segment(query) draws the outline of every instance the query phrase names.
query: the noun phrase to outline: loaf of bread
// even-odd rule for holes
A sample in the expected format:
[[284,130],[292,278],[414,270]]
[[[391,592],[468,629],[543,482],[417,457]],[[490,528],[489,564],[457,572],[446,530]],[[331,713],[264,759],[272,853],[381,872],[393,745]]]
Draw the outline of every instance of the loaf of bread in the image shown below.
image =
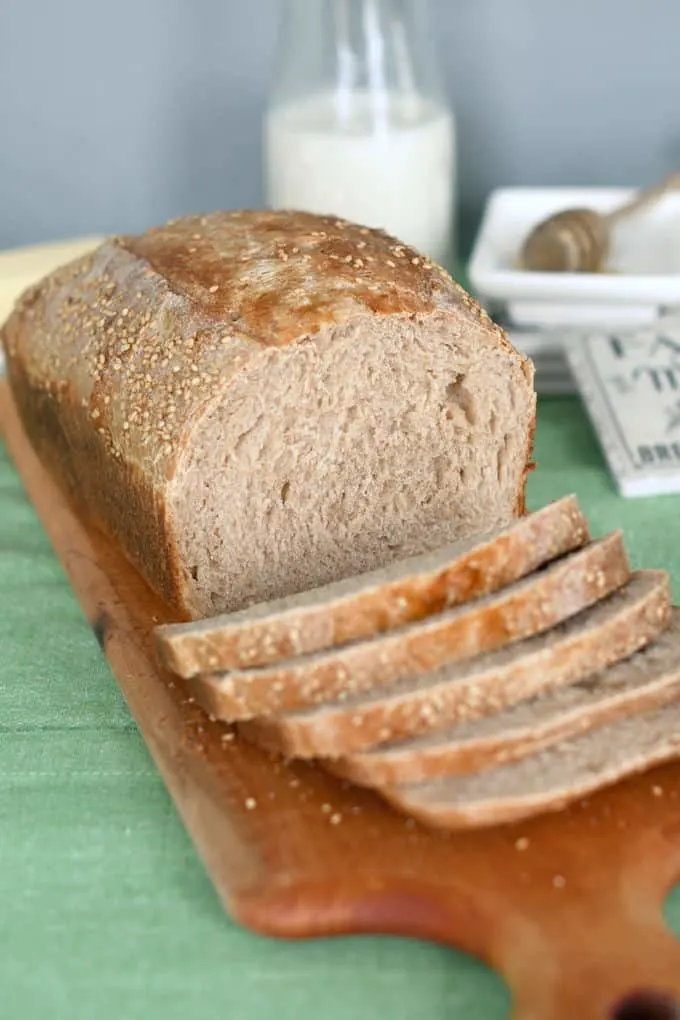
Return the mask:
[[39,455],[95,522],[107,530],[151,585],[188,620],[303,591],[503,525],[522,512],[535,417],[533,369],[475,303],[444,271],[386,234],[332,218],[262,210],[182,219],[138,236],[117,237],[46,278],[21,298],[2,331],[10,385],[25,427]]

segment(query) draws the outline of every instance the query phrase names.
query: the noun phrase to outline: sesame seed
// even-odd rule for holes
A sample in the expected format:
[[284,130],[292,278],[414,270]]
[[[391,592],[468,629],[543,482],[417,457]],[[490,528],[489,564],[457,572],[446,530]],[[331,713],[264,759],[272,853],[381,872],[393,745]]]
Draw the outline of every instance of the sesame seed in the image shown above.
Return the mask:
[[252,797],[248,797],[245,802],[246,809],[250,811],[255,809],[257,807],[257,803],[256,799]]
[[525,837],[519,837],[515,843],[515,847],[519,852],[523,852],[527,850],[529,846],[529,839]]
[[218,291],[219,287],[217,284],[213,284],[215,285],[210,286],[209,291],[211,293],[215,293]]
[[321,809],[322,813],[326,814],[330,814],[332,811],[332,806],[327,803],[323,803]]
[[342,820],[342,815],[339,813],[334,813],[329,820],[331,825],[339,825]]
[[653,797],[660,798],[663,796],[663,789],[661,786],[655,785],[652,788]]
[[557,889],[564,889],[566,886],[566,880],[564,876],[558,874],[554,876],[552,885]]

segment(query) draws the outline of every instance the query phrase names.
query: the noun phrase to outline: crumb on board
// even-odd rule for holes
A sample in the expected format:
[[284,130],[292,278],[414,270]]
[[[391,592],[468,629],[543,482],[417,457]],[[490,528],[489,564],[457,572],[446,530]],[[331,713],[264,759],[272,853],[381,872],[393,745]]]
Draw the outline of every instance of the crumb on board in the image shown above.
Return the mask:
[[255,809],[257,806],[257,800],[253,797],[248,797],[245,801],[245,805],[246,809],[250,811]]
[[515,847],[519,852],[523,852],[527,850],[529,846],[529,839],[526,837],[519,837],[515,843]]

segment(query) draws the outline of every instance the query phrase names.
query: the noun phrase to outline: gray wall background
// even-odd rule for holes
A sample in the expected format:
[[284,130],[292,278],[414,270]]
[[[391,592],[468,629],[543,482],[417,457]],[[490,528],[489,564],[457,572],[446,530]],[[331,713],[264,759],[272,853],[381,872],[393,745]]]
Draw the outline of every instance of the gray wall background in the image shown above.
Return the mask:
[[[261,201],[260,120],[275,40],[278,0],[0,0],[0,247],[91,232],[136,230],[190,210],[258,205]],[[680,165],[680,3],[669,0],[432,0],[448,88],[458,116],[462,214],[468,239],[488,190],[500,184],[644,184]]]

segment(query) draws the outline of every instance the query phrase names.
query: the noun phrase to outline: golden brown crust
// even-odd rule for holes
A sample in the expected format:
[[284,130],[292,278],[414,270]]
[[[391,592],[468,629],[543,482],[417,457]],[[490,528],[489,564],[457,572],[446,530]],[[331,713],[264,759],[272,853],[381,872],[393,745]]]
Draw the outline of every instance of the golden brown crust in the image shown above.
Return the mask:
[[184,218],[135,237],[113,238],[90,254],[53,273],[23,295],[2,331],[9,376],[24,422],[43,455],[63,476],[76,476],[74,490],[95,519],[110,531],[149,581],[170,603],[183,607],[182,587],[171,524],[166,515],[166,490],[187,445],[193,425],[211,403],[222,398],[232,379],[272,348],[310,341],[328,326],[360,315],[451,316],[452,326],[466,320],[481,334],[528,366],[477,304],[443,271],[386,234],[327,217],[268,211],[245,211]]

